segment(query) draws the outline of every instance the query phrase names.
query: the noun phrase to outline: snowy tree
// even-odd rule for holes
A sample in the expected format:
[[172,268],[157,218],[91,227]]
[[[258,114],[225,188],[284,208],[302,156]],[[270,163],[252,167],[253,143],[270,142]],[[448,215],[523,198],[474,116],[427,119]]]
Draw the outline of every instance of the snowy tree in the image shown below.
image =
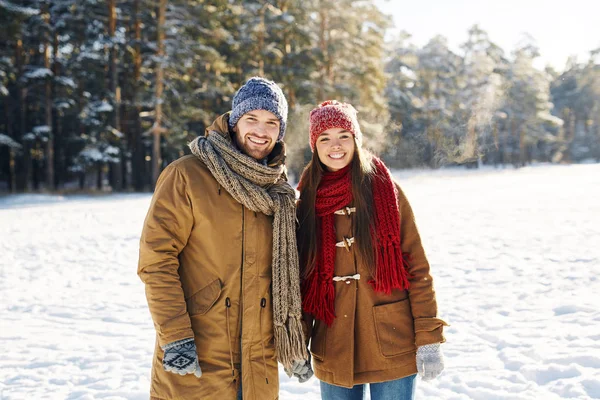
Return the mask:
[[385,66],[389,76],[386,92],[392,118],[395,124],[393,147],[388,152],[388,156],[399,166],[412,166],[425,163],[433,167],[448,162],[456,162],[464,129],[460,123],[459,108],[460,104],[458,94],[462,59],[448,48],[447,41],[444,37],[438,36],[429,41],[423,48],[417,48],[410,43],[410,35],[404,33],[394,41],[390,58]]
[[558,76],[553,82],[551,91],[554,104],[554,112],[565,121],[565,126],[560,132],[560,147],[556,153],[554,161],[577,161],[589,158],[600,159],[600,65],[594,60],[598,52],[591,52],[591,56],[588,62],[584,64],[577,63],[576,59],[571,59],[567,66],[567,70]]
[[457,120],[457,112],[459,105],[457,97],[459,75],[462,59],[448,48],[447,39],[438,35],[428,42],[418,53],[418,63],[419,77],[415,90],[416,95],[422,102],[419,113],[422,123],[425,142],[425,156],[431,165],[435,166],[449,162],[454,162],[457,154],[460,150],[461,137],[465,127],[459,124]]
[[529,37],[514,51],[514,60],[511,64],[506,75],[507,84],[505,100],[500,110],[507,115],[502,133],[503,161],[518,166],[522,166],[532,161],[540,147],[555,140],[555,136],[549,128],[562,126],[562,120],[551,116],[552,105],[550,101],[550,78],[547,73],[536,69],[533,65],[533,61],[539,54],[537,47]]
[[460,46],[464,52],[463,61],[461,65],[459,98],[460,102],[458,110],[460,125],[465,127],[463,137],[460,143],[457,162],[480,161],[484,155],[498,147],[496,120],[503,115],[497,112],[504,94],[502,90],[504,75],[508,62],[505,58],[503,50],[490,40],[486,32],[476,25],[469,29],[467,41]]
[[[40,13],[40,9],[34,4],[24,4],[11,1],[1,1],[0,6],[0,24],[3,28],[0,32],[0,57],[2,86],[4,90],[0,89],[0,99],[3,110],[2,114],[6,134],[21,145],[26,144],[23,138],[27,131],[27,104],[26,100],[27,86],[24,76],[28,54],[23,47],[27,37],[24,27],[28,20]],[[24,146],[22,151],[15,160],[17,178],[10,177],[9,181],[13,190],[19,189],[24,190],[29,189],[32,185],[31,181],[32,175],[32,160],[29,146]],[[2,157],[3,160],[9,160],[11,157]]]
[[389,75],[385,92],[390,112],[391,123],[389,127],[391,139],[391,145],[387,148],[386,156],[396,167],[407,167],[419,165],[423,160],[424,143],[422,141],[422,124],[418,115],[423,103],[416,93],[416,86],[418,82],[418,48],[410,42],[410,34],[402,31],[399,36],[390,43],[390,56],[386,63],[385,71]]
[[234,93],[249,76],[260,75],[280,83],[291,107],[287,134],[289,171],[297,174],[310,155],[306,139],[308,111],[322,101],[333,98],[355,104],[368,146],[380,151],[393,166],[438,165],[453,163],[511,163],[519,165],[537,160],[560,162],[600,158],[600,101],[598,51],[593,51],[586,63],[572,59],[563,72],[539,71],[532,66],[538,51],[532,38],[525,38],[509,61],[480,26],[471,27],[459,53],[452,51],[443,37],[436,37],[420,48],[411,44],[407,32],[387,45],[383,41],[391,20],[377,9],[374,0],[218,0],[196,1],[172,0],[0,0],[0,125],[4,143],[0,148],[0,181],[8,181],[12,190],[51,189],[79,179],[82,188],[94,185],[103,190],[150,189],[157,172],[187,151],[186,142],[203,132],[216,116],[228,110]]

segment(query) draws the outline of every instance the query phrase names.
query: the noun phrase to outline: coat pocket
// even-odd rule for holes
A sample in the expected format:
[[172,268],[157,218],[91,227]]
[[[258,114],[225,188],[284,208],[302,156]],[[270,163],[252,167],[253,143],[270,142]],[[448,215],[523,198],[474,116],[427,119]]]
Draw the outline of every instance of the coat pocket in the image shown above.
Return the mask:
[[379,346],[381,352],[384,357],[391,357],[411,352],[415,350],[415,341],[414,324],[409,300],[405,299],[394,303],[386,304],[373,307],[373,313],[376,333]]
[[187,299],[186,300],[188,314],[191,316],[196,315],[203,315],[207,313],[219,298],[222,290],[220,279],[216,279],[196,292]]

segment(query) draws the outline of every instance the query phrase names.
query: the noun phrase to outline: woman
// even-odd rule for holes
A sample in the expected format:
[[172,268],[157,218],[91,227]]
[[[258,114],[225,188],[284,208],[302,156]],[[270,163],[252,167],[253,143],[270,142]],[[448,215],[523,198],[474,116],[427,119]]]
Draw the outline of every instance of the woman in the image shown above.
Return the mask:
[[437,317],[437,306],[429,268],[411,208],[404,194],[382,161],[362,149],[362,135],[355,110],[351,105],[327,100],[310,113],[310,141],[313,157],[304,170],[299,183],[300,198],[298,208],[299,229],[298,240],[301,262],[303,304],[315,373],[320,380],[322,399],[364,399],[369,389],[372,400],[414,398],[415,375],[418,371],[425,380],[434,379],[443,369],[443,357],[439,343],[444,342],[443,327],[446,323]]

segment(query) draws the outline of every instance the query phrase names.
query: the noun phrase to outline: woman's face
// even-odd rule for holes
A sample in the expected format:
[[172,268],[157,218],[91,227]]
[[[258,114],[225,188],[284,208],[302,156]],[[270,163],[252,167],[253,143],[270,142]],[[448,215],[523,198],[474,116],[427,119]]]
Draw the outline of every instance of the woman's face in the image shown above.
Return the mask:
[[354,137],[351,132],[340,128],[332,128],[323,132],[318,138],[316,142],[316,149],[319,159],[325,166],[328,171],[333,172],[337,171],[347,166],[351,161],[353,157],[355,149]]

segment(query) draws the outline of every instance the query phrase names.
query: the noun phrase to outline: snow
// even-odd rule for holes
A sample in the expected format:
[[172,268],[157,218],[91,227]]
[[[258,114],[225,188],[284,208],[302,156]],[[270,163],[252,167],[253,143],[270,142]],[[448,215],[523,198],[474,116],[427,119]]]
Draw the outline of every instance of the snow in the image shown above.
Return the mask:
[[85,149],[80,152],[80,157],[89,161],[94,162],[102,161],[106,158],[105,157],[99,149],[94,147],[90,147]]
[[71,108],[72,106],[69,102],[65,101],[60,101],[55,104],[55,107],[60,110],[65,110]]
[[52,132],[50,126],[46,125],[40,125],[38,126],[33,127],[33,133],[38,136],[42,135],[46,135]]
[[[418,381],[417,399],[581,399],[600,398],[600,250],[600,164],[582,165],[473,170],[403,171],[395,174],[411,201],[436,280],[437,295],[442,317],[452,325],[446,328],[447,343],[442,346],[446,357],[446,371],[431,383]],[[84,196],[21,195],[0,197],[0,340],[4,349],[0,364],[0,398],[7,400],[29,398],[75,399],[147,399],[155,332],[147,308],[143,285],[136,274],[139,236],[150,199],[149,193],[124,195]],[[281,374],[281,400],[319,399],[318,381],[314,378],[302,385]]]
[[288,13],[283,13],[282,15],[282,19],[285,23],[289,24],[293,24],[295,21],[295,17],[292,15]]
[[0,7],[17,14],[20,14],[25,17],[37,15],[40,13],[40,10],[33,8],[29,7],[25,7],[17,5],[5,0],[0,0]]
[[0,133],[0,146],[6,146],[10,147],[14,149],[22,148],[21,144],[20,144],[7,135]]
[[120,149],[117,147],[109,145],[104,151],[105,154],[111,156],[118,156],[120,153]]
[[549,123],[556,126],[561,127],[564,125],[564,120],[560,118],[550,114],[549,112],[542,112],[537,115],[539,119],[541,119],[548,122]]
[[103,101],[99,103],[95,109],[95,111],[100,113],[105,112],[112,112],[113,110],[113,106],[109,103],[107,101]]
[[73,89],[77,88],[77,85],[72,78],[67,77],[63,76],[60,76],[56,78],[56,82],[64,86],[67,86]]
[[37,67],[30,70],[24,74],[25,77],[29,79],[38,79],[53,76],[53,72],[50,69],[41,67]]
[[103,58],[100,54],[98,54],[93,51],[83,50],[85,51],[81,51],[78,56],[80,58],[78,59],[83,59],[100,60]]

